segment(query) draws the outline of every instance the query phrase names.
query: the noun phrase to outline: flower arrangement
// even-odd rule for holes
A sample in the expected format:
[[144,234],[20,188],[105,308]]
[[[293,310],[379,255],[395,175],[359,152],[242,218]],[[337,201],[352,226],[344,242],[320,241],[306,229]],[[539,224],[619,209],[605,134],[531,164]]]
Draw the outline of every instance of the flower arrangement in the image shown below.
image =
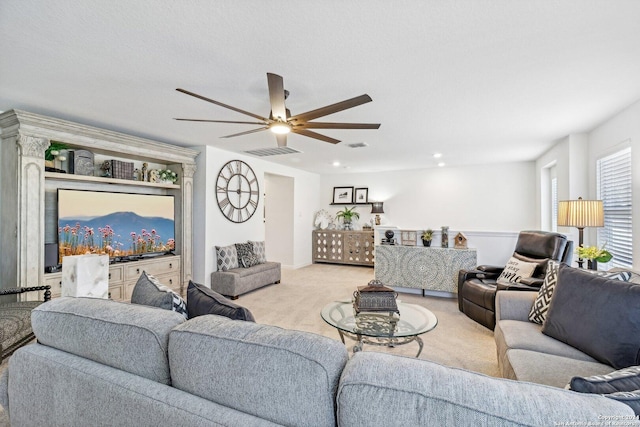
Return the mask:
[[609,251],[605,250],[605,244],[600,248],[593,246],[583,247],[579,247],[575,250],[579,258],[591,260],[596,260],[594,261],[605,263],[609,261],[613,258],[612,254]]
[[158,176],[160,180],[161,181],[170,182],[175,184],[177,182],[178,178],[177,174],[174,172],[168,169],[158,170]]

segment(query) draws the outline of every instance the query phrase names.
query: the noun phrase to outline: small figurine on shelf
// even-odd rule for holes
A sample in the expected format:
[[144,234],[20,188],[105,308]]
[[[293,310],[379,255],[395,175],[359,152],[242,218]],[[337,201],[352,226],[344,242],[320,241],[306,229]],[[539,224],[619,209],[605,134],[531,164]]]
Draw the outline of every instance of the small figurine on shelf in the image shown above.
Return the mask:
[[153,183],[157,183],[160,181],[159,176],[158,170],[157,170],[153,169],[155,170],[150,170],[148,173],[148,181]]
[[443,248],[447,248],[449,247],[448,234],[449,227],[447,226],[442,226],[441,229],[441,247]]
[[100,168],[103,172],[102,176],[110,178],[112,176],[111,171],[111,163],[109,160],[105,160],[100,167]]
[[141,173],[140,169],[136,168],[135,168],[133,172],[133,180],[135,181],[139,181],[141,180],[140,175],[141,177]]
[[142,165],[142,169],[140,175],[140,180],[145,182],[148,181],[148,170],[147,172],[148,167],[148,163],[144,162]]

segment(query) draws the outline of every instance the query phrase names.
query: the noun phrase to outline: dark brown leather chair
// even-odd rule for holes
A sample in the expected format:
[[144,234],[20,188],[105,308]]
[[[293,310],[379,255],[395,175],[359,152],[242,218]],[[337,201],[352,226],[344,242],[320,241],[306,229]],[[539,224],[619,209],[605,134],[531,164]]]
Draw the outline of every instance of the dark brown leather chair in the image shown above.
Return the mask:
[[515,290],[538,291],[544,280],[548,260],[554,260],[570,264],[573,253],[573,242],[568,240],[564,235],[556,233],[540,231],[522,231],[519,235],[513,257],[526,262],[534,262],[538,264],[531,278],[523,279],[518,283],[503,285],[496,282],[504,267],[481,265],[472,270],[460,270],[458,280],[458,296],[459,310],[464,313],[470,318],[492,330],[495,328],[495,295],[498,290]]

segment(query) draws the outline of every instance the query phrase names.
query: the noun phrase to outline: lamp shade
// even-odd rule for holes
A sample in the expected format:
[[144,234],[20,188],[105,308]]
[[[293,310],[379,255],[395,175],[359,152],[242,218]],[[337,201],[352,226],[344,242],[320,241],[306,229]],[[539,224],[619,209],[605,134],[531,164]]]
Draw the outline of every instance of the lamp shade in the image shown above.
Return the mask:
[[558,201],[558,211],[557,226],[568,226],[580,228],[589,227],[600,227],[604,226],[604,217],[603,202],[600,200],[583,200],[581,197],[576,200]]
[[383,202],[373,202],[372,204],[372,208],[371,213],[374,214],[380,214],[384,213],[383,206]]

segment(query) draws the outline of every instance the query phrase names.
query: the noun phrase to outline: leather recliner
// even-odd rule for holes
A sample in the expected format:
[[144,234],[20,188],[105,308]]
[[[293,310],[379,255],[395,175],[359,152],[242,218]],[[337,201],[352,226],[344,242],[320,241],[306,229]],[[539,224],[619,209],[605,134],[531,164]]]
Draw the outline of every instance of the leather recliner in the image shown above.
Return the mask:
[[504,267],[484,265],[478,266],[473,270],[460,270],[458,277],[458,298],[459,310],[475,321],[492,330],[495,328],[495,295],[498,290],[515,290],[538,291],[544,280],[548,260],[554,260],[570,264],[573,253],[573,242],[568,240],[563,234],[540,231],[522,231],[519,235],[513,257],[526,262],[533,262],[538,264],[531,278],[522,279],[517,283],[512,283],[508,285],[500,284],[496,282]]

